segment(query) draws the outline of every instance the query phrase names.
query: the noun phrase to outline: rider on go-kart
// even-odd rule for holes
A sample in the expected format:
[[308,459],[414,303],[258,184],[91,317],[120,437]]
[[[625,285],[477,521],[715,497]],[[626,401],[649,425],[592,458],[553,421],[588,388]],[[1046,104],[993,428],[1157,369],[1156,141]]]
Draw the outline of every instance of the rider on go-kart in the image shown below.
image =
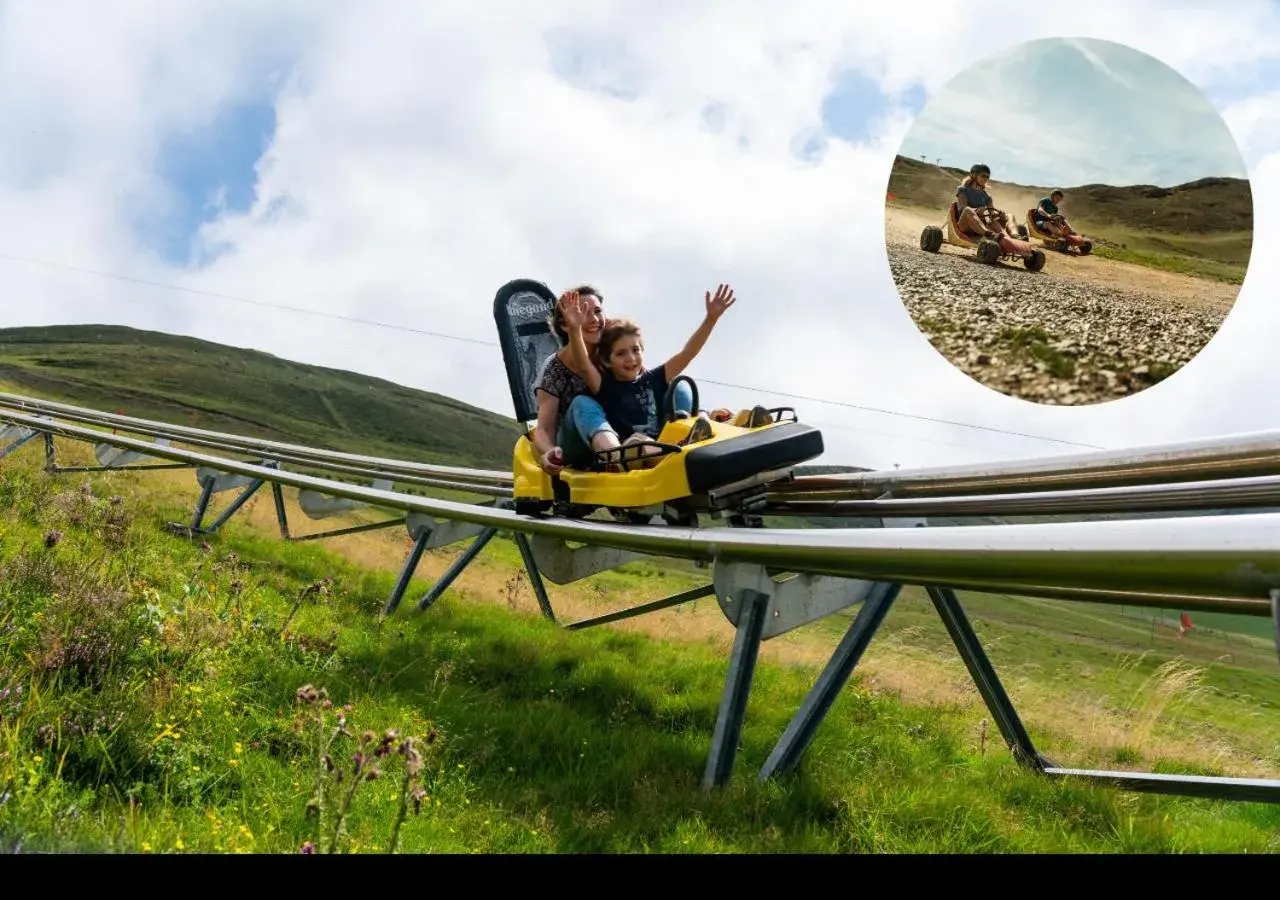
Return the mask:
[[957,226],[970,235],[983,237],[997,241],[1002,234],[1016,241],[1022,239],[1016,231],[1011,230],[1007,214],[995,207],[991,195],[985,190],[990,178],[990,168],[984,164],[976,164],[971,168],[969,176],[962,181],[956,192]]
[[1064,193],[1060,190],[1054,190],[1048,197],[1042,198],[1032,212],[1033,222],[1037,228],[1058,237],[1065,237],[1075,233],[1060,212],[1057,204],[1064,198]]

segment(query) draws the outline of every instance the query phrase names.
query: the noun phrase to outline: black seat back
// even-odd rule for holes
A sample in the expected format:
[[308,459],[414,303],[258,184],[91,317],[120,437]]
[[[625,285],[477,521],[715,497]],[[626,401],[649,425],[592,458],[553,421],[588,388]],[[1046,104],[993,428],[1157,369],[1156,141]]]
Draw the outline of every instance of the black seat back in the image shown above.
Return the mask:
[[549,323],[557,298],[544,283],[528,279],[516,279],[502,286],[494,298],[494,315],[517,420],[527,427],[538,418],[538,406],[534,391],[535,381],[548,357],[562,348]]

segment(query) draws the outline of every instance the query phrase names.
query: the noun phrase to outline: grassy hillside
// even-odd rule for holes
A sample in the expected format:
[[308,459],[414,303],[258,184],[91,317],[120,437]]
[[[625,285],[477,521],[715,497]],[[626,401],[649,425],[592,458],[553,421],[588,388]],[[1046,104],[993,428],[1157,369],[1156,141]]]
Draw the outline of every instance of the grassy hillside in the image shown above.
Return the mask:
[[[1144,185],[1027,185],[999,181],[997,171],[988,188],[998,206],[1023,221],[1025,211],[1057,187],[1066,193],[1061,208],[1076,229],[1101,241],[1100,254],[1131,262],[1240,282],[1250,259],[1253,240],[1253,203],[1250,183],[1247,179],[1207,178],[1171,187]],[[886,189],[895,197],[894,203],[944,210],[967,171],[897,156]]]
[[[271,534],[269,499],[205,543],[175,540],[160,525],[185,512],[192,486],[179,472],[48,477],[35,454],[4,461],[0,474],[0,850],[144,852],[426,852],[1277,852],[1280,808],[1129,794],[1036,778],[1012,763],[920,592],[906,591],[794,776],[761,787],[753,778],[849,620],[838,616],[765,644],[734,780],[724,792],[703,793],[698,786],[723,683],[731,631],[713,603],[671,610],[638,624],[567,633],[538,618],[511,542],[496,539],[430,613],[377,618],[405,549],[402,534],[360,535],[327,545],[283,544]],[[1092,609],[981,595],[961,595],[1040,748],[1066,763],[1208,773],[1272,774],[1279,763],[1280,688],[1267,642],[1235,641],[1234,656],[1138,618],[1100,620]],[[569,619],[688,587],[698,579],[639,563],[551,593],[560,616]],[[457,551],[429,553],[409,595],[416,598]],[[398,752],[413,737],[415,758]]]
[[116,326],[82,326],[0,329],[0,379],[13,384],[21,391],[85,406],[184,425],[353,452],[469,466],[506,469],[519,431],[515,421],[440,395],[411,389],[380,379],[281,359],[259,351],[234,348],[195,339]]

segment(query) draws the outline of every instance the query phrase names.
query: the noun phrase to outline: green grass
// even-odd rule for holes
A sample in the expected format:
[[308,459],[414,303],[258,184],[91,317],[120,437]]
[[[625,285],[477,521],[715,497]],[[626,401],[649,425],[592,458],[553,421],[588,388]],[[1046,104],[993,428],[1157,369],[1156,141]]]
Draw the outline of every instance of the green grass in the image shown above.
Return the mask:
[[[1242,284],[1246,273],[1247,266],[1194,256],[1118,247],[1098,246],[1093,251],[1094,255],[1104,258],[1174,273],[1209,279],[1230,284]],[[1090,233],[1082,223],[1080,230],[1084,233]]]
[[[610,628],[570,634],[528,612],[452,590],[426,615],[377,616],[394,574],[359,569],[323,546],[287,543],[234,522],[208,543],[175,540],[160,525],[187,512],[147,497],[145,473],[52,478],[36,471],[37,457],[0,467],[0,845],[29,851],[298,852],[309,840],[327,850],[361,731],[419,737],[424,762],[415,782],[405,785],[403,759],[394,753],[378,761],[382,778],[360,782],[343,821],[342,850],[387,850],[402,796],[421,791],[400,832],[401,852],[1276,852],[1280,809],[1128,794],[1038,778],[1020,770],[995,740],[976,737],[974,709],[954,701],[906,704],[858,677],[840,696],[798,774],[761,787],[753,778],[817,673],[811,665],[763,662],[758,669],[734,780],[723,792],[698,789],[728,660],[722,649],[694,640],[662,640]],[[1113,641],[1128,645],[1151,626],[1107,609],[966,594],[965,601],[1017,700],[1092,691],[1140,717],[1152,703],[1130,690],[1160,675],[1158,654],[1116,667]],[[1230,721],[1274,763],[1275,676],[1250,657],[1232,666],[1210,664],[1199,690],[1145,727],[1183,733]],[[899,661],[954,658],[919,592],[908,591],[895,609],[875,647]],[[644,562],[593,580],[598,602],[615,606],[628,591],[662,591],[697,579]],[[321,776],[318,716],[347,707],[349,736],[338,736],[329,755],[346,777]],[[848,621],[835,616],[781,639],[791,645],[829,641]],[[480,565],[514,573],[514,547],[499,539]],[[1072,733],[1032,726],[1036,741],[1056,752],[1072,749]],[[296,698],[306,684],[324,689],[335,707],[325,712]],[[323,830],[307,810],[319,783],[325,784]],[[1137,740],[1116,755],[1141,764],[1149,748]],[[1261,641],[1239,637],[1240,655],[1262,657]],[[1213,766],[1165,762],[1164,767],[1206,771]]]
[[1050,344],[1058,339],[1053,335],[1037,327],[1017,327],[1005,329],[999,338],[1017,355],[1033,358],[1045,364],[1050,375],[1059,378],[1072,378],[1075,374],[1075,359],[1053,348]]

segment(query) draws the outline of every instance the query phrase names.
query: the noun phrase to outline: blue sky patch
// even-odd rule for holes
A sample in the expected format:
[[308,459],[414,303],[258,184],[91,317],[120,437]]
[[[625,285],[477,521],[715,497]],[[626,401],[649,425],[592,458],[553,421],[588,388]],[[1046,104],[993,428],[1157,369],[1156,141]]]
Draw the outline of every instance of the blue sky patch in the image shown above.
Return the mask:
[[638,97],[638,77],[633,70],[624,40],[616,37],[589,36],[568,32],[556,32],[547,39],[552,71],[560,78],[577,88],[600,93],[620,100],[633,101]]
[[1204,93],[1219,111],[1224,110],[1227,106],[1258,95],[1280,90],[1280,58],[1264,59],[1245,65],[1238,74],[1224,80],[1204,85]]
[[828,149],[828,140],[826,135],[821,129],[815,128],[801,130],[793,136],[791,142],[791,151],[793,156],[806,163],[813,164],[820,164]]
[[822,117],[827,129],[833,136],[854,143],[865,141],[871,137],[871,125],[887,113],[889,101],[877,80],[858,70],[845,70],[839,74],[835,87],[824,99],[822,106]]
[[274,103],[269,101],[225,106],[206,125],[193,131],[172,135],[162,142],[156,161],[155,172],[176,194],[175,204],[157,224],[144,228],[144,238],[169,264],[184,265],[190,260],[191,242],[201,226],[224,212],[242,213],[250,208],[254,200],[256,179],[254,168],[274,137],[276,122]]

